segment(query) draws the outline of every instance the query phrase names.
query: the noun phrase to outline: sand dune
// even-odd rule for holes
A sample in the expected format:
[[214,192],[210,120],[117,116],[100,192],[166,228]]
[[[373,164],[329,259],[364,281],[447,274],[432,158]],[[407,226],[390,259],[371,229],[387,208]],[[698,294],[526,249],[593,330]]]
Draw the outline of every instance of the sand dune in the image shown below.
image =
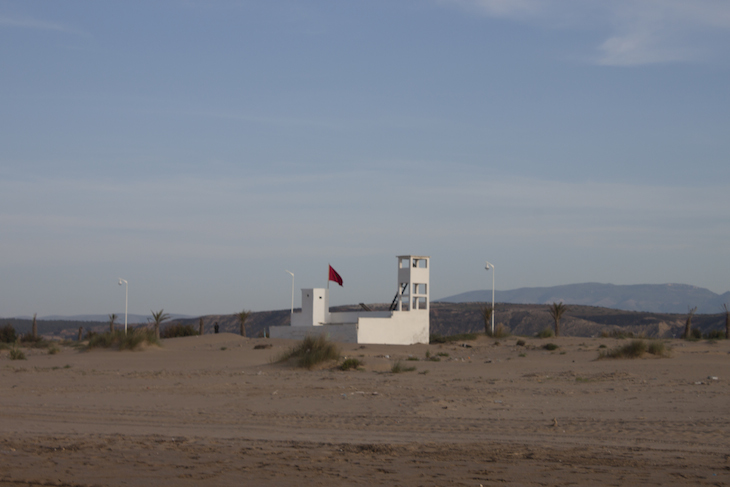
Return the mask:
[[[730,342],[672,342],[673,357],[595,361],[601,343],[611,348],[627,341],[598,338],[525,339],[526,347],[516,346],[517,337],[496,341],[482,337],[468,348],[460,344],[400,346],[343,345],[343,354],[363,360],[365,370],[344,372],[328,368],[307,372],[271,361],[293,343],[223,334],[165,340],[162,347],[133,352],[63,350],[55,355],[29,349],[27,361],[10,361],[6,350],[0,356],[0,485],[293,485],[485,485],[724,485],[730,484],[730,402],[728,398],[730,371]],[[396,359],[417,370],[393,375],[388,371]],[[551,353],[541,348],[548,340],[561,347]],[[272,343],[271,349],[253,350],[258,343]],[[440,358],[438,362],[424,360],[427,352]]]

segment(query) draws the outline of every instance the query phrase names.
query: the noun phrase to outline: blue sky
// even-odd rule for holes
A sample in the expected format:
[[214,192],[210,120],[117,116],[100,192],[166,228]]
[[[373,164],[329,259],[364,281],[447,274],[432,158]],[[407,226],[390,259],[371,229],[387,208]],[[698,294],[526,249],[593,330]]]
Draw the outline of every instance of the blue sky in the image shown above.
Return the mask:
[[293,271],[296,287],[324,287],[328,262],[344,277],[345,287],[331,289],[331,304],[390,301],[396,290],[396,254],[431,255],[432,299],[492,286],[484,261],[495,264],[497,289],[589,282],[624,284],[680,282],[724,292],[730,289],[730,136],[730,3],[711,0],[595,0],[111,1],[0,1],[0,316],[123,312],[124,291],[115,284],[119,276],[130,282],[130,312],[145,314],[151,309],[191,315],[288,308]]

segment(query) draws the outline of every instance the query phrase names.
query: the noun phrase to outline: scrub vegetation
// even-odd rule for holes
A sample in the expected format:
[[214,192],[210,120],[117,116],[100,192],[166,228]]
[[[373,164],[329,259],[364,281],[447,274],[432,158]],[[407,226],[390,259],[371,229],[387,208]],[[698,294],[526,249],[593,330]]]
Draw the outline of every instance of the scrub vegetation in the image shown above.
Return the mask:
[[308,336],[299,343],[281,355],[276,362],[284,362],[291,359],[295,359],[297,366],[302,368],[311,369],[317,365],[329,361],[336,361],[340,359],[340,350],[335,344],[327,340],[322,334],[316,337]]
[[669,357],[669,351],[663,341],[653,341],[649,343],[643,340],[634,340],[628,344],[609,350],[603,350],[599,351],[598,359],[619,358],[626,358],[631,359],[636,358],[640,358],[647,353],[660,357]]
[[160,343],[158,339],[155,330],[144,327],[131,329],[126,333],[122,330],[91,335],[88,342],[87,349],[102,348],[108,348],[122,350],[134,350],[143,344],[150,344],[159,345]]

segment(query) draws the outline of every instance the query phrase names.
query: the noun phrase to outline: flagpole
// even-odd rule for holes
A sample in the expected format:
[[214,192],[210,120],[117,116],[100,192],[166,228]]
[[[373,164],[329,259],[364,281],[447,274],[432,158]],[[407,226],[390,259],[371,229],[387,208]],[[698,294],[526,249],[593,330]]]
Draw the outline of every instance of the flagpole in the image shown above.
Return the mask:
[[329,270],[331,267],[331,266],[332,265],[328,264],[328,269],[327,286],[327,290],[329,290],[329,279],[330,275]]

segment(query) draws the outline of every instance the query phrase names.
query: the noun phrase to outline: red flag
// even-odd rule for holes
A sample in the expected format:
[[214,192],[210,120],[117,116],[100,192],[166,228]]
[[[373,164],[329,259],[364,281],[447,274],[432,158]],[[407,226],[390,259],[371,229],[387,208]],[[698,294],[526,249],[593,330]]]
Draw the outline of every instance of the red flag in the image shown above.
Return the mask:
[[329,276],[328,281],[333,281],[337,283],[341,286],[343,286],[343,281],[341,277],[330,265],[329,268]]

